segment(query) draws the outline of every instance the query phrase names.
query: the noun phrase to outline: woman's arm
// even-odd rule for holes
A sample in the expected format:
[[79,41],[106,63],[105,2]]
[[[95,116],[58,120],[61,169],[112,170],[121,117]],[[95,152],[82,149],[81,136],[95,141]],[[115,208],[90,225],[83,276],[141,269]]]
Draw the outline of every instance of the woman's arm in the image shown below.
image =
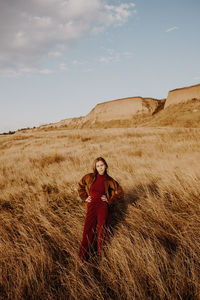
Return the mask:
[[88,198],[88,195],[86,191],[86,187],[85,176],[83,176],[83,178],[79,181],[78,186],[78,193],[81,199],[84,201]]
[[114,180],[115,191],[114,192],[113,196],[109,199],[108,203],[111,204],[118,202],[118,201],[124,197],[124,192],[122,188],[116,180]]

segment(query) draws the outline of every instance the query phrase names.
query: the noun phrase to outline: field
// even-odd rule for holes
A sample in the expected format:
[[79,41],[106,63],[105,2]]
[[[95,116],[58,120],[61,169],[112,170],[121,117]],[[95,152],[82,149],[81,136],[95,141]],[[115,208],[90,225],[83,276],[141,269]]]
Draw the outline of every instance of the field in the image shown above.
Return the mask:
[[[0,252],[0,299],[18,300],[31,299],[39,300],[78,299],[194,299],[200,299],[200,171],[199,167],[200,155],[200,128],[143,127],[139,128],[76,129],[72,130],[64,129],[23,130],[11,135],[0,136]],[[110,208],[110,217],[112,236],[110,242],[104,248],[101,260],[96,261],[95,257],[82,265],[77,256],[82,234],[85,212],[77,192],[77,184],[83,175],[92,171],[93,160],[99,156],[104,156],[109,166],[108,173],[120,183],[126,195],[122,201]]]

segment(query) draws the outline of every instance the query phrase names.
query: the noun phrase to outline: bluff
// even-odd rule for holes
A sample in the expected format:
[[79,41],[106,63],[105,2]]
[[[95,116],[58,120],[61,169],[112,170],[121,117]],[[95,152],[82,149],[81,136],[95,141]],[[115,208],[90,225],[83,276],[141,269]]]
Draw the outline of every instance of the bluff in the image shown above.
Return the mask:
[[200,100],[200,84],[199,84],[191,86],[175,89],[168,92],[168,94],[164,107],[164,109],[169,106],[172,105],[177,104],[181,102],[186,102],[190,100],[195,99]]
[[144,98],[139,96],[135,97],[131,97],[108,101],[97,104],[87,115],[74,118],[70,118],[59,121],[61,122],[46,124],[39,127],[42,128],[50,128],[65,127],[70,129],[77,128],[86,128],[101,127],[105,128],[114,127],[126,127],[149,126],[168,126],[191,127],[200,127],[200,84],[192,86],[174,89],[168,92],[167,99]]
[[157,108],[159,104],[159,100],[158,99],[138,97],[128,97],[130,98],[125,98],[114,100],[109,101],[97,104],[85,117],[84,120],[86,121],[90,120],[99,122],[112,120],[116,120],[129,119],[133,116],[137,114],[148,114],[152,115]]
[[39,126],[42,127],[49,127],[50,125],[54,127],[58,127],[62,126],[72,128],[77,128],[88,127],[92,126],[97,123],[110,122],[119,120],[123,121],[128,120],[136,116],[150,116],[160,110],[161,106],[163,107],[165,99],[160,100],[152,98],[134,97],[127,97],[129,98],[124,98],[100,103],[95,106],[87,115],[75,118],[70,118],[62,120],[60,122]]

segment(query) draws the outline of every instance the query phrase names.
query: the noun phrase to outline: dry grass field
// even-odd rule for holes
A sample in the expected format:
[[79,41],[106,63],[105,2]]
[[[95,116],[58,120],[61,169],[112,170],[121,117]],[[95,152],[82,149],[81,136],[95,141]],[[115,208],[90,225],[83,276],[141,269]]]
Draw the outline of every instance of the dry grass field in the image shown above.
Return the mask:
[[[19,300],[32,299],[36,300],[79,299],[184,299],[200,299],[200,171],[199,167],[200,155],[200,128],[146,128],[77,129],[71,130],[64,129],[21,131],[11,135],[0,136],[0,266],[0,300]],[[82,235],[85,211],[77,193],[77,183],[83,175],[92,171],[92,161],[99,156],[103,156],[109,164],[108,173],[120,183],[125,193],[124,199],[110,209],[110,217],[112,236],[109,243],[105,246],[100,262],[94,258],[84,264],[80,263],[77,255]]]

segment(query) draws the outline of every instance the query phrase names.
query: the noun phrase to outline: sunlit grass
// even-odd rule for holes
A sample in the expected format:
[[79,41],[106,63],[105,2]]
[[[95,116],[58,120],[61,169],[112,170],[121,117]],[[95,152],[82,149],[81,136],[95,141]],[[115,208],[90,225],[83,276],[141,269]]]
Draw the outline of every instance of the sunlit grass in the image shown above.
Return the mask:
[[[48,131],[39,130],[26,131],[0,137],[0,189],[0,218],[1,230],[0,253],[1,274],[0,279],[0,294],[2,299],[20,300],[25,299],[193,299],[199,299],[200,261],[199,257],[200,249],[200,184],[200,173],[199,169],[200,153],[200,130],[189,128],[145,128],[82,129],[70,130],[64,129]],[[77,192],[77,183],[85,173],[92,172],[92,161],[99,156],[103,156],[109,164],[109,174],[121,184],[125,193],[125,199],[113,207],[110,212],[112,235],[110,242],[104,249],[101,261],[92,260],[82,265],[77,256],[82,234],[85,212]]]

